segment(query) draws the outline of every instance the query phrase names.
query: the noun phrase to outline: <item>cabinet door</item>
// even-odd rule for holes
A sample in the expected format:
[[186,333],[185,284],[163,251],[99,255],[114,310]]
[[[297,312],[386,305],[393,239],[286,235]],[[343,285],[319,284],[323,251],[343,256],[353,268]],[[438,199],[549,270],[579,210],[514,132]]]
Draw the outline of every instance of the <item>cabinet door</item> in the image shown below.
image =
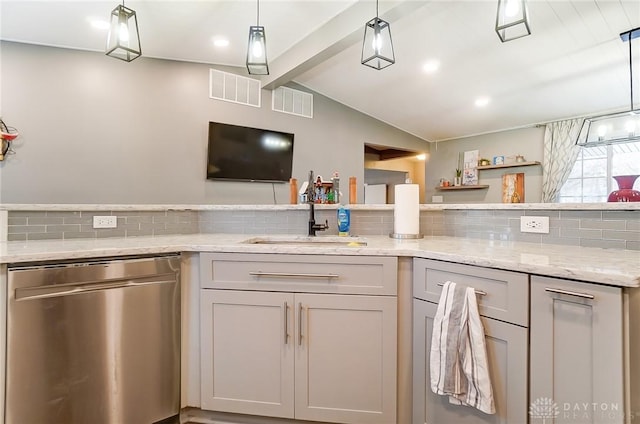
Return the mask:
[[527,423],[527,392],[528,388],[527,375],[527,328],[488,318],[481,317],[484,328],[489,368],[496,410],[496,414],[490,415],[471,407],[449,404],[448,397],[434,394],[430,388],[429,355],[431,345],[433,321],[437,308],[437,304],[420,300],[414,299],[413,396],[413,424],[458,424],[481,423],[502,423],[506,424]]
[[261,415],[293,418],[294,408],[294,346],[292,314],[293,310],[293,293],[250,292],[219,290],[201,290],[201,403],[203,409]]
[[622,294],[620,288],[544,277],[531,277],[531,388],[532,418],[545,418],[547,423],[623,423],[623,329]]
[[396,422],[396,372],[397,340],[396,336],[397,308],[395,297],[309,294],[296,294],[296,384],[295,413],[296,419],[358,424],[371,423],[391,424]]

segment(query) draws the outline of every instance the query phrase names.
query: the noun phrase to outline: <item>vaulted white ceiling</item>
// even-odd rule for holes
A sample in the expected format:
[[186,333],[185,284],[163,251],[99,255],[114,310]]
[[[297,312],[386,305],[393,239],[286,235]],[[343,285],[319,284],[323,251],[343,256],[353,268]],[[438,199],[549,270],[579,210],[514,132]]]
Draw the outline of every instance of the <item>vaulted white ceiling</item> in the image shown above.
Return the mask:
[[[390,22],[397,64],[379,71],[360,65],[364,23],[375,16],[375,2],[371,0],[260,0],[260,24],[265,26],[271,75],[262,78],[264,86],[271,88],[293,81],[428,141],[444,140],[608,111],[630,109],[629,44],[621,41],[618,34],[640,26],[640,0],[529,0],[532,36],[502,43],[494,31],[497,0],[379,1],[380,16]],[[124,4],[137,12],[144,56],[149,57],[244,67],[249,26],[256,23],[256,1],[182,0],[130,0]],[[87,0],[63,1],[0,0],[0,39],[85,50],[104,51],[107,30],[93,28],[91,19],[106,20],[118,1]],[[634,81],[636,92],[640,94],[640,38],[633,41]],[[422,68],[427,61],[438,61],[439,68],[430,74]],[[489,103],[481,109],[473,104],[478,97],[489,97]],[[228,38],[228,47],[214,47],[213,39]]]

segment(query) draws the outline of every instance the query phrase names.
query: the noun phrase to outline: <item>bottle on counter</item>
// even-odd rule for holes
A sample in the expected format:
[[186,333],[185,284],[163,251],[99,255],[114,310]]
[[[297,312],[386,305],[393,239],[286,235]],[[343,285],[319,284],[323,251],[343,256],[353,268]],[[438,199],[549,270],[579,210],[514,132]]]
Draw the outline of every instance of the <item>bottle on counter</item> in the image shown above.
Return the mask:
[[297,204],[298,200],[298,196],[297,179],[291,177],[289,181],[290,185],[290,204]]
[[339,184],[340,179],[337,171],[335,171],[332,176],[331,181],[332,181],[333,201],[334,203],[339,204],[341,203]]
[[327,202],[325,202],[331,204],[335,203],[334,193],[333,189],[330,189],[326,194],[326,198]]
[[357,202],[357,186],[356,177],[353,176],[349,178],[349,203],[352,204],[356,204]]
[[340,204],[339,209],[338,207],[337,214],[338,232],[339,236],[349,236],[350,226],[350,210],[344,205]]
[[322,178],[319,174],[316,179],[315,186],[315,203],[325,203],[324,199],[324,195],[322,182]]

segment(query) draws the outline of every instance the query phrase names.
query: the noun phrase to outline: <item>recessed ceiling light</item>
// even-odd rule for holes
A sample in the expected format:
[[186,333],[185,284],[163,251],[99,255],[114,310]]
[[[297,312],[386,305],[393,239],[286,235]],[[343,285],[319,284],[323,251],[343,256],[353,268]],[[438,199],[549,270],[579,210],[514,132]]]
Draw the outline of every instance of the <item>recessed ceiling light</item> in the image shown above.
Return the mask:
[[436,60],[430,60],[424,63],[422,68],[425,73],[432,73],[436,72],[439,68],[440,64],[440,62]]
[[230,43],[228,39],[220,37],[215,37],[217,38],[214,38],[213,42],[216,47],[225,47],[229,46]]
[[107,21],[103,19],[99,18],[89,17],[91,18],[87,18],[93,28],[101,30],[104,30],[109,29],[110,25],[111,24]]
[[475,105],[478,107],[484,107],[488,105],[490,101],[490,98],[488,97],[480,97],[475,100]]

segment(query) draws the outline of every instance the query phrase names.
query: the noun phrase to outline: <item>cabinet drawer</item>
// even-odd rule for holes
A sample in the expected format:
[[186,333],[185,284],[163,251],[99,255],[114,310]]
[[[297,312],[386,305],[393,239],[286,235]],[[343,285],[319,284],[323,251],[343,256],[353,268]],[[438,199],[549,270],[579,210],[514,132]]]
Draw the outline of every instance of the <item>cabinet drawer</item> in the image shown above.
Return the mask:
[[261,254],[217,253],[201,253],[200,258],[200,276],[202,288],[284,291],[296,291],[318,293],[396,295],[397,265],[397,257],[307,255]]
[[443,282],[450,281],[466,285],[476,289],[479,311],[481,315],[524,326],[528,326],[529,293],[529,279],[528,274],[432,260],[418,258],[414,260],[413,279],[413,297],[437,303],[439,301]]

